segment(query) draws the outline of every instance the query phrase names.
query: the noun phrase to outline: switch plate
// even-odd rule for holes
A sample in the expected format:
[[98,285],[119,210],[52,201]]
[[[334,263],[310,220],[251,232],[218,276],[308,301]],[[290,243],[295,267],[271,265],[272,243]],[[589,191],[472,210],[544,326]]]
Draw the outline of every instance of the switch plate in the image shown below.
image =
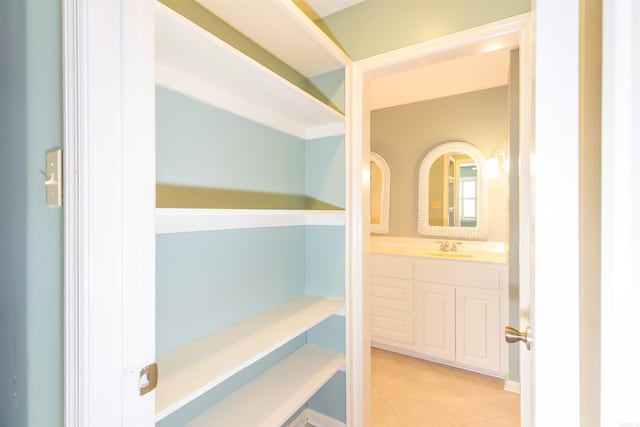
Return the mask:
[[47,205],[50,207],[58,207],[62,206],[62,149],[54,149],[46,152],[46,168],[45,181]]

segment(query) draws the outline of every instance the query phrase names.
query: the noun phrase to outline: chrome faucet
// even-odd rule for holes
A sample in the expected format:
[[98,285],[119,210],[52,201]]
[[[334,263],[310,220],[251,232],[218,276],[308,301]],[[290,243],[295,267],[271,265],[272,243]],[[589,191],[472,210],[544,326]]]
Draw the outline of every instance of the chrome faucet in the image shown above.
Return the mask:
[[457,242],[442,241],[440,247],[440,251],[445,252],[457,252],[457,245],[462,244],[462,242]]

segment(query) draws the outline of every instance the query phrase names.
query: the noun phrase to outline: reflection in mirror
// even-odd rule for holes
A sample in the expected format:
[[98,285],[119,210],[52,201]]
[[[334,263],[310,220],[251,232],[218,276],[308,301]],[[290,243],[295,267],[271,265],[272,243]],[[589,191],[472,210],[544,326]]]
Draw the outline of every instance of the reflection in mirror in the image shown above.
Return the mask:
[[452,226],[477,227],[477,194],[478,178],[477,166],[471,157],[463,153],[454,152],[444,154],[434,161],[429,174],[429,224],[433,226]]
[[464,142],[448,142],[439,145],[427,153],[421,165],[419,174],[418,221],[418,233],[425,235],[443,237],[456,237],[474,239],[486,239],[488,235],[488,188],[486,179],[481,172],[486,162],[484,155],[474,145]]
[[370,232],[378,234],[387,234],[389,231],[389,209],[390,187],[390,170],[388,165],[384,158],[375,152],[371,152],[370,169]]

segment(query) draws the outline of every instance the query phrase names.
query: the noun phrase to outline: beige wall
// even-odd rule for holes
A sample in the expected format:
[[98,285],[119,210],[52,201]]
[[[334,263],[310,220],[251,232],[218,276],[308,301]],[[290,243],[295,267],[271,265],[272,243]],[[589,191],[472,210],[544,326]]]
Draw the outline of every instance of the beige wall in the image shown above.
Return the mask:
[[[477,146],[486,157],[491,157],[498,147],[508,153],[508,103],[507,86],[495,88],[373,111],[371,115],[371,149],[383,156],[388,163],[391,171],[390,222],[389,236],[417,237],[418,191],[418,173],[421,161],[429,150],[440,143],[448,141],[465,141]],[[490,181],[489,192],[490,217],[489,222],[489,240],[506,241],[507,233],[507,219],[508,185],[506,176]]]

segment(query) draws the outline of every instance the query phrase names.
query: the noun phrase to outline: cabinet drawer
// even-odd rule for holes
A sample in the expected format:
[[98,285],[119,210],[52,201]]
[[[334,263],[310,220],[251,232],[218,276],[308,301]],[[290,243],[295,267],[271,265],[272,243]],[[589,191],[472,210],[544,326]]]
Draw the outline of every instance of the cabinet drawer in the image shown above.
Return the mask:
[[381,276],[398,278],[403,279],[412,279],[412,262],[410,258],[381,255],[372,254],[370,260],[371,264],[370,269],[372,276]]
[[378,306],[392,309],[396,309],[408,311],[412,311],[413,307],[413,303],[412,280],[392,278],[379,276],[372,276],[370,281],[371,285],[370,295],[371,299],[371,304]]
[[390,309],[373,305],[371,307],[371,337],[373,341],[385,344],[396,345],[403,342],[407,348],[411,348],[414,340],[413,315],[411,312]]
[[475,288],[498,290],[500,287],[500,270],[494,267],[476,263],[462,262],[447,262],[421,261],[414,264],[414,276],[415,280]]

